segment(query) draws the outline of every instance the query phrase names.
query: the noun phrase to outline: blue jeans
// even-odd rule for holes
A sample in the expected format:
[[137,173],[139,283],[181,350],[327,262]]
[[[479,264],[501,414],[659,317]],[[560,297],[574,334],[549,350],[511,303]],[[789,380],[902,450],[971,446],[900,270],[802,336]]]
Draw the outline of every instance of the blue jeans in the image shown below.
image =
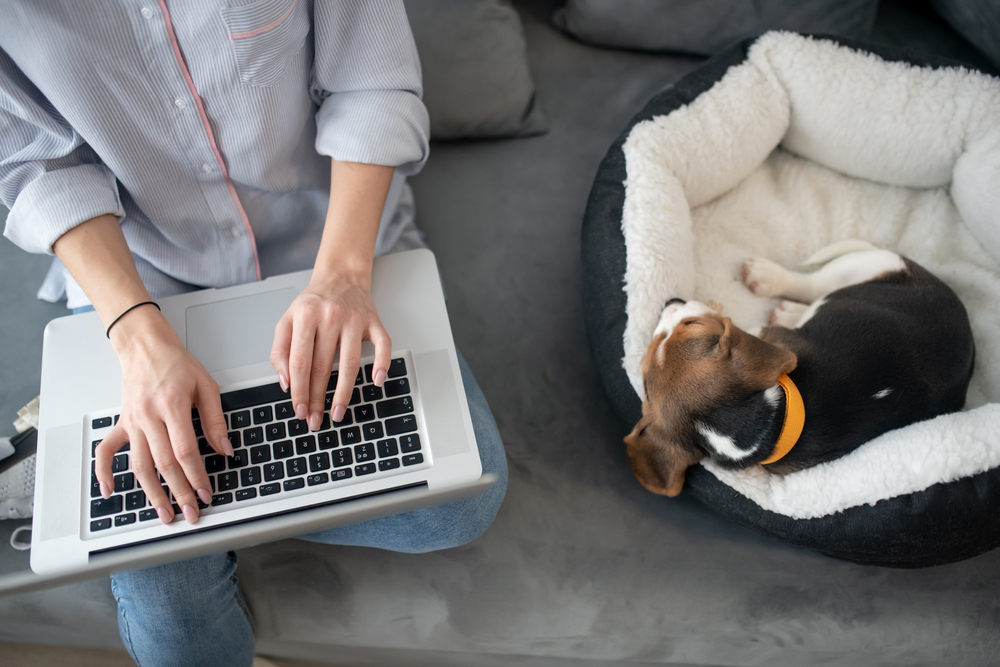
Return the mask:
[[[250,666],[254,656],[253,619],[238,586],[236,553],[222,553],[136,571],[115,573],[111,578],[112,591],[118,603],[120,633],[125,646],[138,665],[148,667],[155,665],[184,667],[200,665],[227,666]],[[483,494],[473,498],[306,535],[300,539],[329,544],[376,547],[401,552],[418,553],[460,546],[477,538],[491,525],[506,492],[507,465],[501,437],[487,402],[461,354],[459,362],[484,473],[497,475],[497,482]],[[90,307],[73,310],[82,313]]]

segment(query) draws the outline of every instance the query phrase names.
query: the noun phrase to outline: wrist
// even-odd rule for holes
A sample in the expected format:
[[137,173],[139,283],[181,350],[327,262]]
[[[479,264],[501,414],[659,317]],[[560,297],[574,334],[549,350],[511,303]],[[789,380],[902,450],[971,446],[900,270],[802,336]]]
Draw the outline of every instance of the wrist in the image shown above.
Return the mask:
[[161,313],[158,308],[148,303],[123,314],[117,322],[110,328],[109,335],[112,345],[119,357],[128,356],[137,351],[161,344],[179,342],[176,333]]
[[310,279],[310,286],[325,291],[338,286],[349,285],[358,287],[370,292],[371,286],[372,258],[346,257],[337,257],[322,261],[318,259]]

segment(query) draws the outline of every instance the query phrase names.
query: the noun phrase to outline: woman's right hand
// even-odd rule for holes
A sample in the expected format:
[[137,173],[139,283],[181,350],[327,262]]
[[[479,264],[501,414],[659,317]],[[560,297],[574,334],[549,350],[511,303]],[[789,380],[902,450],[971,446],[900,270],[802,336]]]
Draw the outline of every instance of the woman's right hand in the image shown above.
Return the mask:
[[129,312],[111,328],[110,339],[122,365],[122,408],[118,422],[95,450],[95,471],[103,498],[108,498],[114,491],[113,457],[126,443],[130,443],[131,470],[162,521],[169,524],[175,518],[172,504],[160,481],[159,472],[188,523],[195,523],[199,515],[197,499],[210,505],[212,492],[192,422],[192,406],[197,408],[204,436],[212,449],[220,455],[233,456],[233,450],[227,435],[227,426],[221,407],[218,385],[197,359],[186,350],[173,329],[155,306],[146,305]]

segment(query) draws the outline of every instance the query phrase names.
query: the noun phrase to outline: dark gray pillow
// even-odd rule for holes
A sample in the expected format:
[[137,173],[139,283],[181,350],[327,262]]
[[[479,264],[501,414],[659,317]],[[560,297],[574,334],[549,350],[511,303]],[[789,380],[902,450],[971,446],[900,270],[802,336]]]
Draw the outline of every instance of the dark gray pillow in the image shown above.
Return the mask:
[[535,87],[528,65],[525,41],[519,15],[507,0],[406,0],[405,5],[422,64],[425,102],[430,116],[432,139],[491,138],[538,134],[548,130],[548,123],[536,100]]
[[1000,68],[1000,0],[931,0],[930,4],[952,27],[987,56],[994,65]]
[[855,39],[868,39],[873,26],[878,0],[674,0],[568,0],[567,4],[552,16],[556,26],[583,41],[601,45],[655,51],[676,51],[710,56],[737,41],[774,29],[833,35]]

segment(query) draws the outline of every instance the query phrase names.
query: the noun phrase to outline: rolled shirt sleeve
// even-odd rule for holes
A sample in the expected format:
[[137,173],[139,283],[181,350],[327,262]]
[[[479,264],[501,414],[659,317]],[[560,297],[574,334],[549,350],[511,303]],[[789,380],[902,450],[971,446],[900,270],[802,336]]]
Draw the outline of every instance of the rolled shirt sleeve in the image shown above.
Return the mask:
[[103,214],[114,214],[120,219],[124,217],[115,177],[79,135],[60,115],[3,51],[0,51],[0,198],[10,210],[3,235],[28,252],[52,254],[52,246],[59,237],[80,223]]
[[402,2],[371,2],[364,0],[333,2],[317,0],[314,7],[315,59],[310,90],[319,107],[316,117],[317,135],[315,144],[317,152],[337,160],[392,166],[407,175],[418,173],[428,156],[429,119],[426,108],[421,100],[422,91],[419,59]]

